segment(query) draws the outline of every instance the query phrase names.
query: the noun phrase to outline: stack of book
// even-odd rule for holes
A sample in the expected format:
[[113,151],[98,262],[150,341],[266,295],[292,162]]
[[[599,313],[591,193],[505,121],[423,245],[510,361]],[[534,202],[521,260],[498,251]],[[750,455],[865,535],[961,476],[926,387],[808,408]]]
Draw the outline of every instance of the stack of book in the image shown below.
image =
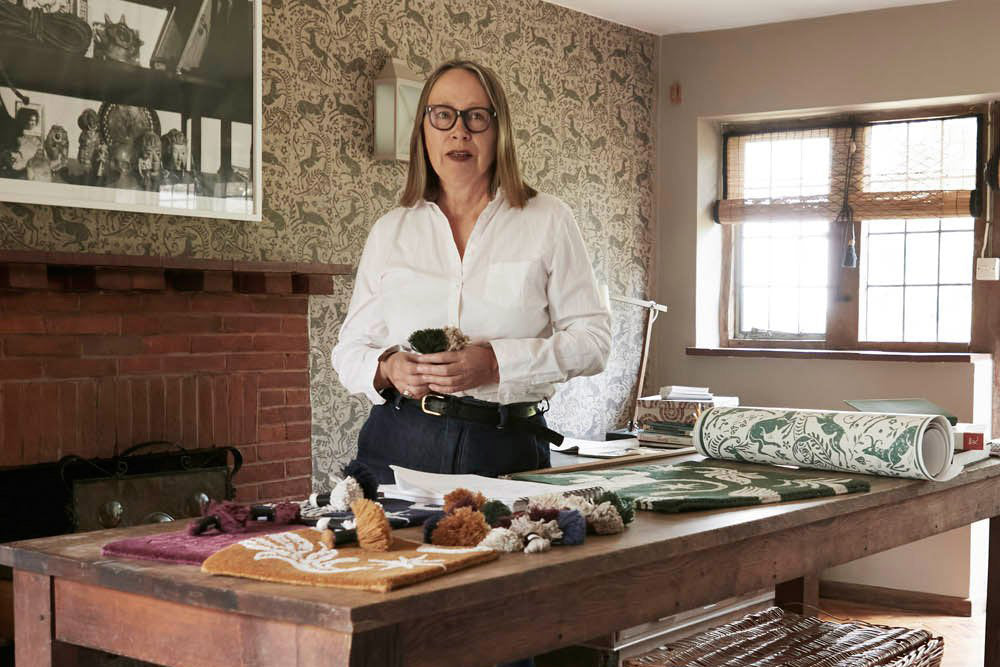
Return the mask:
[[640,441],[649,446],[663,448],[684,448],[693,446],[693,426],[704,409],[713,406],[739,406],[739,397],[715,396],[708,394],[708,399],[693,399],[661,398],[662,394],[640,398],[636,418],[638,431],[637,436]]
[[695,387],[671,385],[660,388],[660,397],[664,400],[691,401],[710,401],[714,398],[708,387]]

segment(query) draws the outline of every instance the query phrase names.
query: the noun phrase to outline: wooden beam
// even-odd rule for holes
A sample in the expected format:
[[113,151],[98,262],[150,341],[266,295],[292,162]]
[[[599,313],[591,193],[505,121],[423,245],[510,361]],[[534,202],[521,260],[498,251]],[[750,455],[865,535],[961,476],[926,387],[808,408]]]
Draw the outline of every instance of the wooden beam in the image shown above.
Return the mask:
[[816,613],[819,602],[819,576],[814,573],[776,584],[775,589],[775,605],[787,611],[805,616],[812,616]]
[[33,667],[51,667],[53,663],[53,629],[52,580],[49,576],[18,570],[14,570],[13,577],[15,595],[14,604],[15,630],[15,660],[17,665],[29,665]]
[[988,545],[988,561],[987,600],[986,605],[984,667],[1000,667],[1000,516],[995,516],[990,519]]

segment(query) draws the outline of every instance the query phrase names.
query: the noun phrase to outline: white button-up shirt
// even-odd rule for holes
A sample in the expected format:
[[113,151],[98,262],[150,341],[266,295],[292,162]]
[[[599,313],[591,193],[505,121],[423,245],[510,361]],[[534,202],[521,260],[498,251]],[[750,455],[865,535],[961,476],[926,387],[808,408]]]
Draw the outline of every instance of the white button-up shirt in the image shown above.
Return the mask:
[[435,203],[423,201],[410,208],[396,208],[379,219],[370,232],[358,266],[351,303],[332,354],[332,364],[350,393],[364,393],[376,404],[385,402],[373,385],[379,357],[393,346],[405,345],[412,331],[449,325],[459,328],[475,342],[488,342],[494,350],[499,366],[499,384],[485,385],[457,394],[505,404],[546,399],[554,394],[555,384],[579,375],[593,375],[604,369],[610,350],[610,315],[606,302],[601,297],[580,231],[568,206],[555,197],[538,193],[521,209],[513,208],[499,192],[479,216],[461,258],[447,218]]

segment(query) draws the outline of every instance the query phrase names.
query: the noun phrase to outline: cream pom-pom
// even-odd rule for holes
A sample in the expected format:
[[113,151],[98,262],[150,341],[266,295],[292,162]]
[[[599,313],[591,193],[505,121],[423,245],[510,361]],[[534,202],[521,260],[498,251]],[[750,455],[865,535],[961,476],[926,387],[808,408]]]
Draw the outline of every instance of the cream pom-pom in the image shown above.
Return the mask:
[[492,550],[506,553],[510,553],[520,551],[523,545],[522,540],[517,534],[506,528],[499,527],[492,529],[478,545]]
[[551,549],[551,541],[539,535],[529,535],[527,544],[524,549],[524,553],[528,554],[533,553],[540,553],[548,551]]
[[588,526],[592,528],[595,533],[601,535],[607,535],[620,533],[625,530],[625,525],[620,514],[613,504],[606,501],[595,507],[591,514],[586,517]]
[[331,490],[329,504],[324,509],[335,512],[345,512],[349,510],[352,503],[358,500],[364,499],[364,492],[362,488],[354,477],[348,477],[339,480]]
[[522,538],[527,539],[530,534],[538,535],[549,540],[556,540],[562,538],[562,532],[556,520],[546,521],[539,520],[535,521],[531,520],[526,514],[512,518],[510,530]]

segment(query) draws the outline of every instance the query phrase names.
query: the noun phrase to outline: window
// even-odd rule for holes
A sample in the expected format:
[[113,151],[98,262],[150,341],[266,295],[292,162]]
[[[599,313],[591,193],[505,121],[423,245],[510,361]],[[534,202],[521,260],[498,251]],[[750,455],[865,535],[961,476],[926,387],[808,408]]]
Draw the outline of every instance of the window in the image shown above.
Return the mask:
[[[725,226],[734,254],[723,281],[731,305],[726,330],[732,344],[780,341],[797,345],[842,347],[969,344],[971,328],[975,219],[972,213],[976,203],[984,109],[966,109],[921,118],[909,113],[909,119],[850,118],[804,128],[726,128],[724,140],[724,198],[716,204],[716,219]],[[857,268],[845,266],[852,255],[849,244],[857,254]],[[848,210],[853,214],[853,224],[846,223]]]

